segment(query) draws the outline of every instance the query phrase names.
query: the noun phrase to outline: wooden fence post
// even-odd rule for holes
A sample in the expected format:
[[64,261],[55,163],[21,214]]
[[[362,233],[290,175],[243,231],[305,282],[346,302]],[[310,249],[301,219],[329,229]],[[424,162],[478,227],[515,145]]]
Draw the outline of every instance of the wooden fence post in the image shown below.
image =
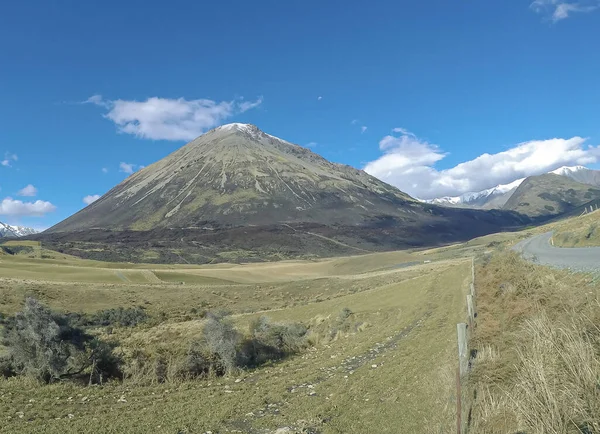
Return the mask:
[[467,336],[467,323],[457,323],[458,346],[458,350],[460,373],[460,377],[464,376],[467,372],[468,368],[468,359]]
[[462,434],[462,387],[461,382],[460,367],[457,367],[456,374],[456,388],[457,390],[456,405],[457,427],[456,425],[457,434]]
[[469,328],[472,330],[474,326],[475,320],[475,313],[473,301],[473,296],[469,294],[469,295],[466,296],[467,300],[467,306],[469,322]]

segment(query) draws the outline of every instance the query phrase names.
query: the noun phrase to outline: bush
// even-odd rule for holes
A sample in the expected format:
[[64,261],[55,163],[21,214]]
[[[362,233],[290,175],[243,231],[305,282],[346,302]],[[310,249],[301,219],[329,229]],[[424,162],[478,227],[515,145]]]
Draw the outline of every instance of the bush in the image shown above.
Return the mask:
[[288,355],[294,354],[302,350],[306,345],[306,340],[307,328],[301,324],[297,323],[288,324],[276,323],[272,323],[267,317],[261,316],[250,324],[250,338],[244,342],[238,358],[238,363],[242,366],[251,367],[255,367],[270,361],[274,361],[282,358]]
[[133,327],[148,319],[148,315],[142,307],[128,308],[118,307],[120,308],[107,309],[91,314],[86,314],[72,313],[68,315],[69,321],[73,324],[75,324],[80,327],[99,326],[110,326]]
[[205,357],[209,362],[212,371],[220,375],[225,375],[234,372],[236,368],[237,352],[237,348],[240,341],[240,336],[231,323],[226,317],[212,314],[208,314],[206,323],[202,331],[203,344],[206,346]]
[[9,349],[14,368],[17,373],[34,377],[47,382],[54,381],[69,372],[69,360],[76,349],[76,345],[71,344],[71,337],[78,333],[68,327],[48,309],[32,298],[27,298],[23,311],[15,315],[14,320],[8,322],[5,331],[5,344]]
[[[111,346],[86,334],[79,328],[72,326],[67,317],[54,313],[33,298],[27,298],[23,311],[18,313],[11,319],[5,321],[3,344],[8,347],[10,370],[19,375],[26,375],[48,383],[64,378],[83,374],[89,367],[90,382],[118,375],[119,359],[113,354]],[[7,371],[6,367],[2,370]]]

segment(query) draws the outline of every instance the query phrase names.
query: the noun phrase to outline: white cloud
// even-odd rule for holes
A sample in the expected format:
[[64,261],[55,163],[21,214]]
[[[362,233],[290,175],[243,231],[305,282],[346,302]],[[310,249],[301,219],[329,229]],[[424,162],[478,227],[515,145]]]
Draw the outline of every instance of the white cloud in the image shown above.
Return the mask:
[[83,202],[87,205],[89,205],[94,202],[98,200],[101,196],[99,195],[88,195],[83,198]]
[[19,196],[28,197],[32,197],[36,196],[38,191],[33,185],[29,184],[18,192],[17,195]]
[[119,165],[119,172],[125,173],[128,174],[132,174],[136,171],[141,169],[145,166],[140,166],[135,164],[122,162]]
[[554,0],[535,0],[530,6],[532,10],[540,14],[546,15],[550,19],[555,22],[568,18],[572,12],[590,12],[600,7],[600,0],[580,0],[576,1]]
[[263,103],[263,97],[259,98],[255,101],[246,101],[242,99],[218,102],[206,99],[187,100],[183,98],[173,99],[153,97],[143,101],[113,100],[105,100],[99,95],[94,95],[84,102],[94,104],[109,109],[104,116],[114,122],[118,127],[119,132],[135,135],[140,138],[156,140],[189,141],[201,135],[208,130],[219,125],[226,119],[257,107]]
[[318,96],[317,99],[319,101],[320,101],[324,98],[322,96]]
[[359,120],[357,119],[353,119],[351,122],[352,125],[357,125],[359,122]]
[[10,197],[6,197],[0,204],[0,215],[25,217],[26,216],[42,216],[56,210],[56,206],[55,206],[49,202],[38,200],[34,202],[24,202],[19,200],[15,200]]
[[104,174],[108,173],[109,169],[104,167],[104,168],[101,169]]
[[5,167],[12,167],[12,163],[16,161],[18,161],[18,157],[16,154],[12,154],[6,151],[4,160],[0,161],[0,164]]
[[309,148],[313,148],[317,146],[317,142],[310,142],[306,144],[305,147]]
[[586,139],[579,137],[568,139],[556,139],[530,141],[518,144],[508,150],[494,154],[483,154],[472,160],[461,163],[449,169],[438,170],[433,166],[446,156],[438,147],[418,138],[407,130],[398,128],[393,130],[401,136],[388,135],[381,140],[379,146],[383,153],[381,157],[365,165],[365,171],[399,188],[415,197],[426,199],[445,196],[457,196],[468,192],[479,191],[500,184],[507,184],[517,179],[548,172],[562,166],[584,165],[596,162],[600,156],[600,147],[593,147],[586,144]]
[[368,127],[366,126],[362,126],[361,129],[361,133],[365,133],[367,131]]
[[110,101],[108,101],[104,100],[102,96],[97,94],[90,97],[86,100],[81,103],[86,104],[92,104],[107,108],[110,108]]

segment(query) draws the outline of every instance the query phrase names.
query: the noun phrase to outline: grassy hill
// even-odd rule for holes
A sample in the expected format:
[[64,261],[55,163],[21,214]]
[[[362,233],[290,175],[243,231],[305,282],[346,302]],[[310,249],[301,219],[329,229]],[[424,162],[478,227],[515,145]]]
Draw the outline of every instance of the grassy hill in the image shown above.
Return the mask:
[[574,217],[557,224],[554,230],[553,242],[555,246],[564,247],[591,247],[600,246],[600,212],[596,211],[578,217]]
[[553,174],[545,174],[539,176],[529,177],[520,185],[503,207],[504,210],[512,210],[533,217],[543,217],[559,215],[570,211],[586,203],[600,198],[600,189],[586,184],[582,184],[564,176]]

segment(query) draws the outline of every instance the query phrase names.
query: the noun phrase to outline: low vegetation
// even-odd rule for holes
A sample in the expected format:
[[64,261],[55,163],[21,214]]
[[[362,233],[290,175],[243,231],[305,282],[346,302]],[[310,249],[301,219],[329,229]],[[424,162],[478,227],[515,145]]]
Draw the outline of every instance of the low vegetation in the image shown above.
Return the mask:
[[512,252],[489,257],[477,273],[477,296],[478,312],[477,325],[472,338],[472,347],[476,349],[472,379],[473,396],[470,433],[600,433],[600,326],[600,295],[598,285],[588,276],[553,270],[526,262]]
[[567,220],[557,225],[553,237],[554,245],[561,247],[591,247],[600,246],[600,213],[596,211],[589,214],[575,218]]

